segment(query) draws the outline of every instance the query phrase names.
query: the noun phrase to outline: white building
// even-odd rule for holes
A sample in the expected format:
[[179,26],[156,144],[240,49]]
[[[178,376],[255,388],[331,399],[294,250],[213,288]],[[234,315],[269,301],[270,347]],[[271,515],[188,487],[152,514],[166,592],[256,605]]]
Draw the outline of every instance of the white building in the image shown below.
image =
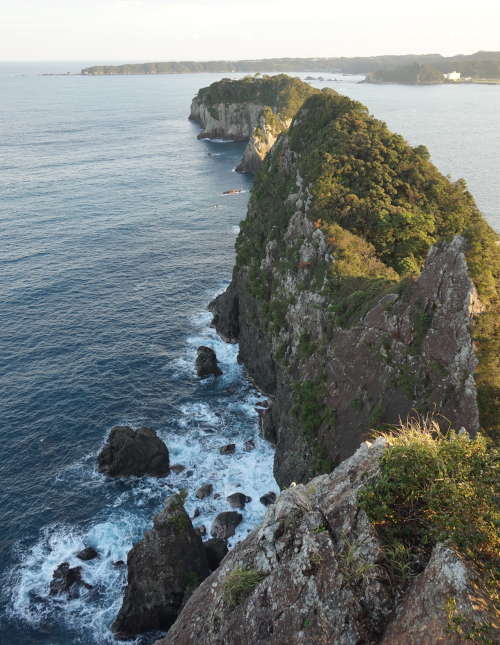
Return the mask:
[[461,74],[454,71],[443,75],[448,80],[452,80],[452,81],[456,80],[460,80],[460,78]]

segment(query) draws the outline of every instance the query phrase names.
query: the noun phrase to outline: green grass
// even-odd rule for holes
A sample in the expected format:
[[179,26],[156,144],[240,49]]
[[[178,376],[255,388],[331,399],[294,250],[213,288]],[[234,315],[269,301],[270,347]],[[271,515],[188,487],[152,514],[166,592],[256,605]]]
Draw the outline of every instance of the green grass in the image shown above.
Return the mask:
[[388,435],[389,442],[380,461],[380,477],[370,482],[359,494],[358,503],[393,550],[393,560],[399,561],[402,568],[408,561],[396,554],[424,552],[428,554],[438,542],[446,541],[464,556],[475,562],[481,569],[493,603],[500,612],[500,450],[481,434],[472,440],[466,435],[458,436],[451,430],[443,437],[436,422],[430,419],[424,424],[411,419],[408,424]]
[[236,568],[226,576],[223,582],[224,601],[230,607],[235,607],[242,602],[253,593],[254,589],[265,579],[266,575],[255,569],[244,570],[240,568]]

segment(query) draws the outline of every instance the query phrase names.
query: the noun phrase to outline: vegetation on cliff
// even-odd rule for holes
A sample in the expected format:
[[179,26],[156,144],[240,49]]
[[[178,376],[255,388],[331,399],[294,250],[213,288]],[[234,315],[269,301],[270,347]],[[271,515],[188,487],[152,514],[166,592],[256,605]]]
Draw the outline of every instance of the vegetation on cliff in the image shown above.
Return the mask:
[[[486,311],[476,316],[472,331],[480,364],[476,375],[481,427],[497,440],[500,430],[500,379],[498,318],[500,267],[499,237],[483,219],[463,180],[453,182],[438,171],[424,146],[410,147],[401,136],[389,131],[384,123],[372,117],[363,105],[346,97],[334,97],[317,93],[307,99],[289,129],[287,136],[281,135],[256,176],[247,217],[241,224],[236,246],[236,264],[246,277],[246,289],[260,302],[269,335],[286,328],[286,312],[293,303],[280,293],[279,276],[273,276],[262,263],[269,243],[274,243],[278,271],[283,276],[288,270],[296,275],[303,269],[298,253],[305,237],[298,238],[299,248],[290,243],[285,234],[298,205],[291,198],[297,190],[295,173],[290,174],[287,160],[291,155],[298,160],[298,174],[309,195],[305,214],[327,237],[334,263],[318,261],[310,264],[299,287],[325,296],[332,326],[348,327],[355,323],[386,293],[408,293],[431,247],[460,234],[467,240],[466,255],[470,274]],[[406,351],[417,355],[432,314],[418,309],[417,303],[411,313],[416,336]],[[414,391],[417,377],[407,365],[397,382],[406,392]],[[383,346],[371,348],[386,360]],[[311,350],[321,352],[321,346]]]
[[374,82],[392,82],[408,84],[435,84],[444,82],[444,74],[432,66],[415,62],[413,62],[405,66],[400,66],[393,70],[379,70],[367,77]]
[[481,435],[472,440],[466,433],[457,435],[453,430],[442,436],[436,423],[429,419],[424,423],[411,422],[387,436],[388,442],[380,462],[380,476],[371,480],[358,496],[358,503],[367,514],[382,537],[399,577],[409,579],[412,574],[411,561],[428,558],[433,547],[440,542],[448,542],[464,556],[478,565],[483,574],[487,588],[498,615],[500,615],[500,452]]

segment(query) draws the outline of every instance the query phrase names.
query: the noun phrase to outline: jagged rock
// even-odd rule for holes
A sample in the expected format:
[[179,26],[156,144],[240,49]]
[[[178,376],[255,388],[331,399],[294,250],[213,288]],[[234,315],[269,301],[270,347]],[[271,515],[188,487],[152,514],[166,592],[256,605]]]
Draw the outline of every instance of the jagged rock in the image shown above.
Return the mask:
[[206,483],[202,485],[196,490],[195,496],[199,499],[201,500],[211,495],[213,491],[213,485],[209,483]]
[[106,445],[98,457],[98,472],[103,473],[111,477],[145,476],[164,477],[170,474],[169,461],[169,453],[167,447],[152,428],[144,427],[136,431],[127,426],[116,426],[111,431]]
[[215,571],[219,566],[223,559],[228,554],[228,547],[226,542],[224,539],[216,538],[212,538],[203,543],[204,548],[206,553],[210,570]]
[[70,568],[68,563],[66,562],[60,564],[54,572],[52,582],[51,580],[49,594],[55,596],[67,594],[68,600],[72,600],[78,598],[82,589],[92,589],[93,586],[85,582],[81,576],[81,566]]
[[91,547],[87,547],[80,552],[75,556],[81,560],[85,561],[89,561],[99,557],[99,556],[98,552],[93,548]]
[[197,507],[194,511],[192,520],[193,519],[197,519],[195,518],[199,517],[200,513],[200,509],[198,508]]
[[127,557],[128,571],[128,581],[122,606],[112,626],[112,630],[118,639],[129,638],[144,631],[168,630],[176,619],[182,604],[194,583],[203,581],[209,574],[208,563],[200,536],[196,534],[179,496],[175,494],[165,501],[164,510],[153,517],[153,528],[145,533],[145,538],[133,546]]
[[123,560],[119,560],[111,564],[114,568],[122,568],[126,566],[125,562]]
[[247,451],[251,451],[255,449],[255,443],[253,439],[249,440],[248,439],[245,443],[245,447]]
[[264,495],[260,498],[260,502],[267,507],[275,502],[277,497],[275,492],[271,491],[270,491]]
[[170,468],[175,474],[179,474],[184,471],[186,467],[180,464],[174,464],[176,465],[172,465]]
[[197,350],[196,369],[198,377],[203,378],[212,375],[217,376],[223,373],[219,367],[216,355],[213,349],[205,346],[200,346]]
[[206,529],[205,525],[201,525],[201,526],[195,529],[195,533],[202,537],[206,535]]
[[223,455],[233,454],[235,451],[236,445],[234,444],[229,444],[222,446],[220,449],[220,454]]
[[[469,618],[488,623],[492,618],[485,613],[485,595],[473,586],[479,581],[472,569],[443,544],[437,546],[425,571],[409,584],[405,600],[397,609],[382,545],[366,514],[357,507],[357,493],[367,480],[378,473],[378,463],[386,440],[381,438],[371,445],[367,442],[330,474],[317,477],[305,486],[301,484],[282,492],[278,500],[268,508],[262,525],[226,556],[219,568],[206,580],[188,601],[175,625],[157,645],[262,645],[315,645],[319,643],[342,645],[366,644],[371,645],[435,645],[442,642],[457,645],[462,642],[446,636],[447,618],[442,608],[448,594],[457,600],[457,609]],[[225,597],[225,582],[239,570],[259,573],[254,589],[236,606],[230,606]]]
[[216,517],[212,525],[211,532],[212,537],[226,539],[235,535],[235,528],[241,523],[243,516],[235,511],[221,513]]
[[232,508],[244,508],[245,504],[251,502],[253,499],[241,493],[237,492],[237,493],[232,494],[226,498],[228,502]]

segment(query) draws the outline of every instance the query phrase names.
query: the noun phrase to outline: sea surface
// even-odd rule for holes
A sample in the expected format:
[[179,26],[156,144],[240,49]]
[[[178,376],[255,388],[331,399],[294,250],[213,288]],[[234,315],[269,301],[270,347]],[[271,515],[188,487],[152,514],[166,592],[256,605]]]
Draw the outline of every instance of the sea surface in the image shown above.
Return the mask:
[[[191,100],[197,91],[223,75],[80,77],[39,74],[75,72],[91,63],[0,63],[0,404],[1,408],[0,495],[0,645],[104,645],[114,642],[109,628],[122,601],[126,572],[112,567],[152,525],[150,516],[161,509],[164,498],[183,487],[188,489],[187,511],[201,510],[193,525],[210,527],[215,516],[228,508],[224,497],[238,490],[251,497],[232,547],[261,521],[265,510],[258,497],[278,488],[272,474],[273,449],[259,437],[255,403],[263,398],[250,385],[236,361],[238,347],[223,343],[212,330],[206,304],[230,282],[238,224],[244,217],[253,175],[234,173],[246,144],[196,140],[200,125],[187,120]],[[488,221],[500,231],[500,212],[497,193],[500,170],[500,86],[419,87],[358,85],[359,77],[336,77],[340,80],[313,84],[330,86],[362,102],[413,145],[426,144],[436,165],[454,180],[464,177]],[[184,472],[159,481],[152,478],[111,481],[96,473],[96,459],[112,426],[120,424],[154,427],[170,449],[171,462],[186,465]],[[66,602],[48,595],[53,570],[64,561],[83,567],[83,578],[95,587],[77,600]],[[194,372],[197,346],[212,345],[220,361],[224,376],[199,381]],[[195,500],[194,491],[203,482],[211,482],[220,499]],[[95,547],[100,559],[83,564],[74,556],[85,546]],[[219,447],[230,442],[238,446],[233,456],[220,457]],[[246,452],[244,441],[253,437],[257,449]],[[221,194],[230,188],[245,191],[229,197]],[[154,637],[142,637],[137,642],[150,643]]]

